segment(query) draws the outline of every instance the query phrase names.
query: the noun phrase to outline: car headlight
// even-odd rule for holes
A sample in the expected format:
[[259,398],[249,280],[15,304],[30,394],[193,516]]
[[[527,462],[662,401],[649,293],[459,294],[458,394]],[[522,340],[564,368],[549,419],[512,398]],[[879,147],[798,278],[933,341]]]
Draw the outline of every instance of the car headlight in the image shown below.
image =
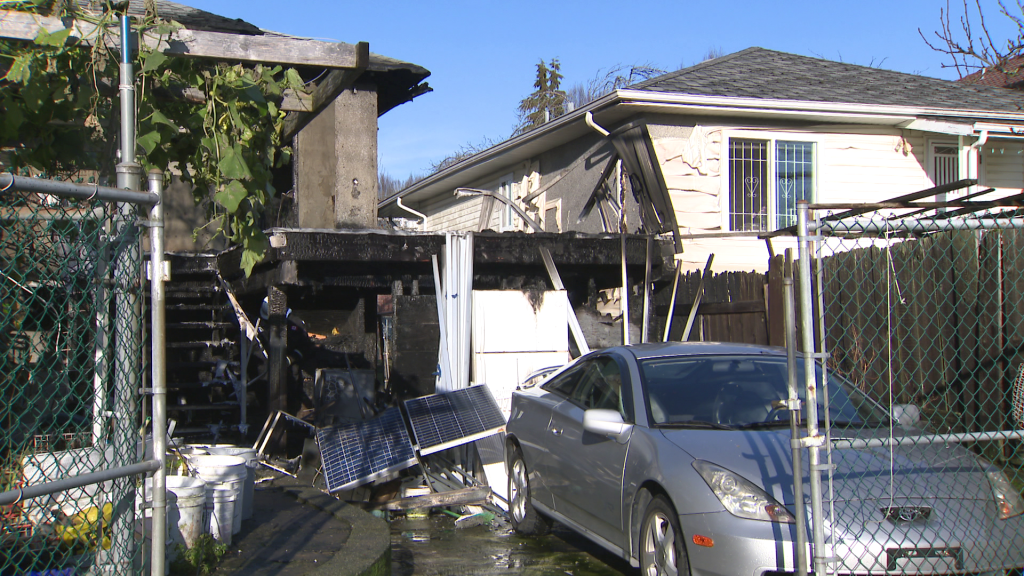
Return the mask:
[[999,518],[1004,520],[1024,513],[1024,501],[1019,493],[1008,480],[1003,472],[999,469],[991,465],[985,467],[985,471],[992,487],[998,510]]
[[728,512],[738,517],[743,518],[781,523],[794,523],[795,519],[791,512],[760,488],[741,476],[724,468],[706,461],[696,460],[693,465]]

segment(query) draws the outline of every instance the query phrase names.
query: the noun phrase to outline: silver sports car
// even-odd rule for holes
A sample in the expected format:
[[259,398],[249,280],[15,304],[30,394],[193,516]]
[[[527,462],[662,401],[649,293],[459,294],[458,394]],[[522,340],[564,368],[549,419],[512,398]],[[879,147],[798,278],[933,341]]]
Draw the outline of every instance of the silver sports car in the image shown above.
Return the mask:
[[[803,494],[795,497],[787,396],[786,352],[773,348],[729,344],[675,343],[618,347],[587,354],[533,387],[517,391],[513,397],[506,444],[511,516],[516,530],[524,535],[542,532],[555,519],[640,567],[644,575],[667,574],[754,576],[795,572],[796,513],[805,515],[810,533],[808,459],[803,458]],[[1000,470],[957,444],[903,442],[923,433],[912,420],[894,420],[886,409],[839,376],[830,375],[827,390],[833,438],[893,438],[889,445],[878,448],[838,448],[832,451],[832,488],[823,524],[831,567],[841,574],[997,574],[1024,566],[1024,502]],[[825,418],[824,394],[818,394],[819,412]],[[805,557],[814,558],[809,545]]]

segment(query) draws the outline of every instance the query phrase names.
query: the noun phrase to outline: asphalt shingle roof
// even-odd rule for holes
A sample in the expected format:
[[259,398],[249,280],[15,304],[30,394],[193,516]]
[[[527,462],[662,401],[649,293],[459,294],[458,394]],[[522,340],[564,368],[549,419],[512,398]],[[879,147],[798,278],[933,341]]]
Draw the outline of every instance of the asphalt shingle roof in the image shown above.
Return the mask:
[[1021,112],[1024,108],[1024,92],[1004,88],[967,84],[775,51],[754,47],[638,83],[629,88],[657,92],[729,97],[940,108],[944,109],[1007,112]]

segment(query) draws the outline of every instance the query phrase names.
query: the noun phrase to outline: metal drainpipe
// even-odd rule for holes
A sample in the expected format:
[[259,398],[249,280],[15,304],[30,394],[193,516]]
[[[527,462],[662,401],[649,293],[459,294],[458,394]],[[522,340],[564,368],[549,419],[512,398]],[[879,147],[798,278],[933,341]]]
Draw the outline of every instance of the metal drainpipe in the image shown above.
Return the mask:
[[796,309],[792,259],[792,248],[786,250],[785,259],[784,288],[784,309],[787,359],[788,408],[790,416],[793,476],[794,480],[794,513],[796,521],[796,545],[794,557],[798,576],[807,576],[807,567],[806,548],[807,544],[806,523],[806,508],[804,503],[802,473],[802,449],[799,445],[799,416],[801,408],[798,391],[796,351]]
[[[115,236],[122,244],[115,247],[117,254],[113,269],[114,278],[115,312],[113,332],[115,346],[114,359],[114,430],[111,438],[115,457],[115,465],[123,466],[129,464],[133,455],[138,432],[135,420],[139,385],[141,313],[139,300],[134,292],[140,280],[140,257],[137,236],[129,233],[135,225],[137,209],[133,203],[118,203]],[[139,191],[141,186],[141,168],[135,161],[135,96],[131,46],[131,22],[128,14],[121,14],[121,57],[119,82],[121,111],[121,162],[116,166],[117,188]],[[134,486],[132,479],[123,478],[114,481],[112,497],[116,512],[111,531],[112,543],[110,560],[113,570],[119,573],[127,572],[135,555],[134,531],[135,527]]]
[[[153,458],[162,463],[153,476],[152,553],[152,576],[164,576],[167,532],[166,487],[167,418],[166,391],[165,298],[164,221],[163,201],[152,206],[150,213],[150,260],[152,372],[152,398]],[[148,175],[149,190],[162,199],[164,173],[154,168]]]
[[825,555],[822,502],[821,463],[820,451],[824,444],[824,438],[818,429],[817,388],[814,366],[815,362],[813,335],[811,272],[811,258],[810,241],[808,235],[808,201],[797,201],[800,298],[800,319],[802,327],[802,345],[805,361],[804,373],[806,390],[805,403],[807,418],[807,436],[798,441],[797,446],[809,448],[810,486],[812,513],[814,573],[818,575],[826,575],[826,564],[828,559]]

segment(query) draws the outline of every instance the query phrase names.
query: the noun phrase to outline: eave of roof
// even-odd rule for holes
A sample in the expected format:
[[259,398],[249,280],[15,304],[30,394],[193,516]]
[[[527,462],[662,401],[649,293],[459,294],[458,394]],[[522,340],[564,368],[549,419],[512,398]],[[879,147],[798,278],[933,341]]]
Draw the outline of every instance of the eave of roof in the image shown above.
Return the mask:
[[1024,112],[986,112],[974,110],[956,110],[926,107],[898,106],[711,96],[627,89],[614,92],[536,129],[505,141],[425,178],[393,196],[380,202],[377,208],[381,216],[403,216],[408,215],[394,202],[400,197],[406,202],[419,202],[453,190],[579,137],[592,130],[586,123],[587,113],[591,114],[598,124],[608,129],[639,113],[738,117],[782,118],[791,121],[811,121],[825,123],[881,125],[903,127],[918,119],[965,120],[969,122],[983,121],[1000,124],[1007,123],[1024,125]]

